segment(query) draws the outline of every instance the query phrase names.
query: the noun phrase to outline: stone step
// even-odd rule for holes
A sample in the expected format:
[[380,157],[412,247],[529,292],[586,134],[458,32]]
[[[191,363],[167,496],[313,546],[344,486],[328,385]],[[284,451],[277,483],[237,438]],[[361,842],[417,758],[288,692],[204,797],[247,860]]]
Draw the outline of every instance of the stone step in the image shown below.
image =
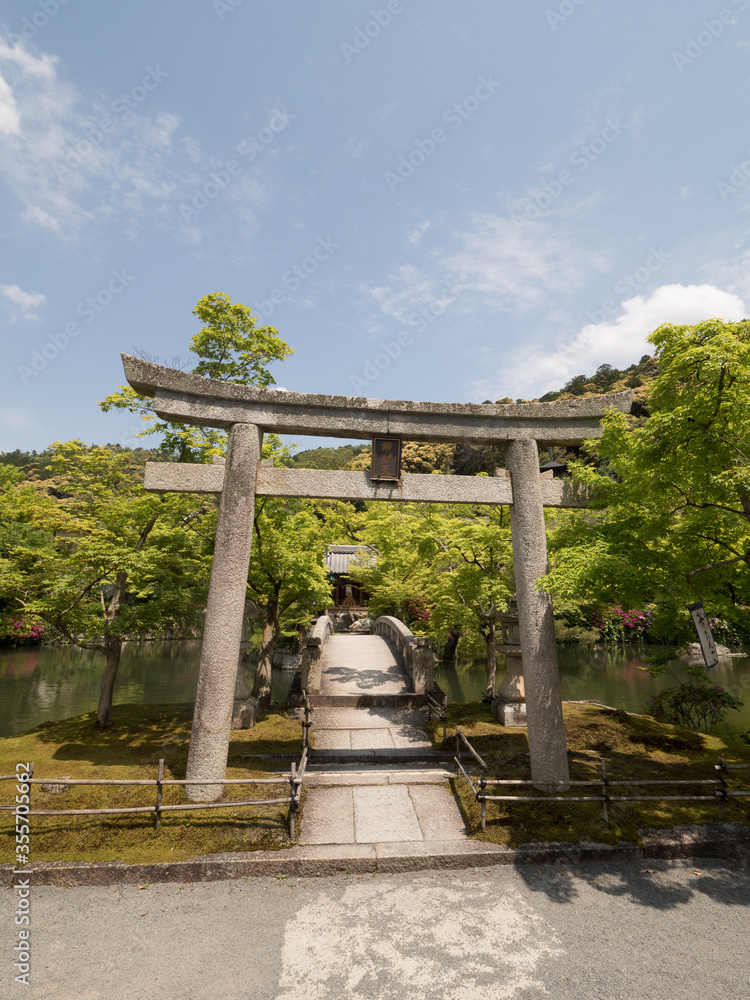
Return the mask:
[[425,765],[420,769],[393,769],[393,765],[371,766],[365,769],[360,765],[353,765],[351,769],[331,767],[332,768],[306,769],[304,781],[305,787],[323,787],[338,786],[355,787],[369,785],[373,786],[396,785],[442,785],[456,774],[452,771],[448,770],[442,765],[429,766]]
[[465,827],[455,800],[446,785],[433,783],[385,784],[381,782],[378,786],[327,786],[310,788],[307,795],[300,840],[302,844],[354,844],[387,842],[465,841]]
[[453,754],[449,751],[438,751],[427,748],[375,748],[354,750],[340,749],[311,749],[309,758],[308,769],[328,765],[338,766],[356,764],[396,764],[413,766],[417,763],[435,763],[450,764],[453,760]]
[[403,694],[355,694],[329,695],[319,694],[309,695],[310,706],[314,708],[318,707],[339,708],[349,707],[358,708],[405,708],[422,707],[428,704],[426,695],[410,693]]

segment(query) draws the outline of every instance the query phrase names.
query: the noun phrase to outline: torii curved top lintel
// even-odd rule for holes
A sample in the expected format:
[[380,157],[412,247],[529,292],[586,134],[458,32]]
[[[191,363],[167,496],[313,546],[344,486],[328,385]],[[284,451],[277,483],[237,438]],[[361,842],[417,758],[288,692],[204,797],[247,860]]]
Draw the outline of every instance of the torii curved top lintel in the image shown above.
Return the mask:
[[634,392],[630,391],[544,403],[500,404],[467,404],[376,399],[259,389],[202,377],[145,361],[123,353],[122,359],[127,381],[139,394],[155,398],[155,413],[166,420],[227,428],[236,423],[254,423],[268,432],[345,437],[370,437],[384,433],[424,441],[499,443],[517,439],[534,439],[542,443],[571,444],[600,435],[599,419],[610,409],[629,412]]

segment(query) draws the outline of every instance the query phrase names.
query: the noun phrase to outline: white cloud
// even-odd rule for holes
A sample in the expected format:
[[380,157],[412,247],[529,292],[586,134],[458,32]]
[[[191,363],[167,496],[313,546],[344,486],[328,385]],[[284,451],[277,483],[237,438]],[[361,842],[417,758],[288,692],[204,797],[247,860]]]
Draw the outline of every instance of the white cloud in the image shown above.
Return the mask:
[[182,147],[192,162],[198,164],[202,162],[204,158],[204,155],[198,141],[189,136],[184,136],[181,142]]
[[428,306],[436,313],[444,311],[456,298],[460,291],[459,287],[447,279],[441,280],[438,276],[426,274],[412,264],[398,266],[392,273],[390,282],[382,285],[362,285],[361,290],[375,300],[382,312],[402,322],[409,324],[414,322],[419,309]]
[[[452,232],[452,238],[462,243],[462,249],[450,256],[429,259],[429,271],[410,264],[396,267],[386,283],[363,287],[385,313],[407,323],[418,308],[456,302],[466,311],[477,300],[486,308],[496,311],[522,313],[548,306],[573,293],[588,280],[593,272],[606,272],[610,267],[609,255],[603,251],[582,249],[545,222],[517,222],[508,217],[475,214],[468,229]],[[406,236],[412,242],[419,242],[414,237],[418,230]]]
[[59,220],[55,218],[37,205],[30,205],[24,212],[22,217],[27,223],[48,229],[58,235],[62,235],[61,226]]
[[722,255],[706,262],[699,268],[699,272],[707,282],[724,287],[745,300],[750,300],[750,250],[745,249],[746,235],[744,231],[739,233],[731,232],[716,238],[712,252]]
[[[13,45],[0,41],[0,177],[16,202],[20,219],[31,229],[63,241],[99,241],[106,227],[116,224],[127,239],[136,240],[143,226],[152,223],[203,256],[230,258],[236,245],[241,244],[243,259],[248,255],[248,242],[259,228],[255,212],[260,205],[267,206],[267,192],[273,186],[272,150],[250,169],[245,167],[206,209],[186,224],[179,206],[204,199],[203,192],[214,188],[213,172],[221,174],[227,161],[237,156],[237,148],[220,148],[204,154],[199,142],[190,136],[178,136],[179,118],[159,106],[163,95],[157,87],[146,92],[139,82],[143,71],[133,73],[135,105],[99,96],[91,100],[64,78],[56,57],[31,55],[20,42]],[[109,118],[109,127],[100,127]]]
[[18,132],[20,128],[20,115],[11,89],[6,80],[0,74],[0,131],[4,134],[13,134]]
[[10,285],[0,284],[0,293],[11,302],[18,306],[24,319],[36,319],[39,317],[31,311],[46,302],[46,296],[42,293],[27,292],[23,290],[16,284]]
[[[0,131],[5,133],[0,149],[0,175],[20,205],[20,216],[26,224],[64,239],[93,234],[102,225],[118,217],[131,232],[142,220],[153,203],[169,200],[183,181],[170,166],[173,135],[179,123],[175,116],[152,107],[116,114],[108,103],[96,103],[85,108],[83,95],[58,73],[57,60],[49,55],[33,56],[19,42],[12,46],[0,39]],[[97,127],[105,117],[114,122],[114,132]]]
[[537,308],[551,295],[565,294],[581,286],[590,276],[592,271],[605,272],[611,267],[608,255],[602,251],[581,249],[542,221],[518,223],[506,217],[490,215],[474,215],[472,229],[454,234],[465,243],[463,249],[445,261],[444,266],[455,278],[465,292],[473,291],[481,294],[487,305],[504,310]]
[[425,221],[415,228],[415,229],[406,235],[409,242],[415,245],[419,245],[420,244],[425,233],[430,226],[430,221]]
[[25,75],[42,79],[54,80],[56,75],[55,65],[58,58],[43,54],[39,56],[34,56],[25,49],[21,42],[11,46],[0,37],[0,59],[4,60],[17,66]]
[[659,287],[649,297],[637,296],[622,302],[620,316],[608,322],[586,325],[569,341],[548,350],[537,344],[516,352],[494,379],[473,383],[471,390],[473,398],[529,397],[560,389],[569,378],[582,373],[590,376],[600,364],[609,363],[616,367],[625,367],[638,361],[641,355],[653,353],[653,346],[646,342],[646,337],[662,323],[691,324],[716,317],[735,322],[745,317],[747,308],[738,296],[711,285],[688,285],[672,284]]

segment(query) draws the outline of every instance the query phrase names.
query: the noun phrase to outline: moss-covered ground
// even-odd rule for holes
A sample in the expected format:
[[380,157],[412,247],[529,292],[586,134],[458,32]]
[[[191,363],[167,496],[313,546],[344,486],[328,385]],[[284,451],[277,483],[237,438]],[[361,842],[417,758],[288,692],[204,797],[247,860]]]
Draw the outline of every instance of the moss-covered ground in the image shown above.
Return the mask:
[[[606,759],[609,780],[715,778],[719,756],[727,763],[750,763],[750,746],[742,742],[665,725],[645,716],[616,712],[594,704],[565,704],[564,711],[571,779],[581,780],[601,778],[600,759]],[[601,803],[486,803],[486,831],[480,829],[480,807],[464,778],[452,780],[453,789],[473,838],[510,846],[537,841],[593,841],[613,844],[619,841],[637,842],[639,827],[667,828],[679,824],[717,822],[718,810],[715,802],[646,802],[609,804],[609,826],[604,824]],[[487,703],[449,706],[448,749],[455,750],[455,738],[451,737],[457,724],[488,765],[490,778],[530,779],[527,731],[504,728],[494,718]],[[750,798],[728,800],[724,820],[750,823]],[[641,788],[610,788],[610,794],[680,794],[679,787],[670,789],[648,786]],[[750,770],[732,772],[730,788],[750,789]],[[507,787],[487,788],[487,794],[539,795],[535,790]],[[435,747],[442,748],[442,724],[433,720],[429,727]],[[471,775],[480,775],[468,752],[462,752],[462,762]],[[714,794],[712,786],[685,787],[684,794]],[[569,796],[597,794],[599,789],[571,788]]]
[[[153,815],[70,817],[32,817],[31,857],[40,861],[121,861],[132,864],[180,860],[211,853],[289,847],[287,804],[233,810],[231,800],[288,796],[288,781],[276,786],[225,786],[226,809],[163,814],[161,831],[155,832]],[[0,775],[14,774],[17,763],[34,762],[36,778],[156,778],[158,759],[165,758],[165,778],[184,778],[192,714],[190,705],[116,706],[112,728],[98,731],[93,714],[46,724],[0,741]],[[750,745],[661,724],[648,717],[618,713],[593,704],[567,704],[564,711],[572,779],[600,778],[600,759],[606,759],[609,779],[713,778],[716,760],[750,763]],[[639,828],[717,821],[716,804],[685,802],[611,803],[606,827],[599,803],[487,803],[486,831],[480,829],[480,808],[464,779],[452,780],[454,791],[473,838],[514,846],[533,841],[637,842]],[[485,703],[449,707],[449,748],[454,749],[457,724],[489,766],[489,778],[530,778],[526,730],[508,729],[498,724]],[[278,709],[250,730],[232,731],[227,777],[268,777],[300,757],[302,725]],[[74,786],[62,795],[42,792],[40,785],[33,785],[32,805],[38,809],[83,808],[150,805],[156,800],[153,786]],[[0,812],[0,861],[13,862],[12,812]],[[750,798],[730,800],[725,807],[725,820],[750,823]],[[181,786],[166,787],[163,804],[188,802]],[[734,772],[730,786],[750,790],[750,770]],[[1,782],[0,804],[11,804],[15,793],[13,782]],[[442,725],[436,721],[429,726],[436,747],[442,747]],[[284,755],[289,759],[272,762],[242,755]],[[478,774],[465,752],[462,758],[471,774]],[[611,789],[611,794],[630,794],[630,789]],[[589,790],[572,789],[570,795],[590,794]],[[537,793],[513,788],[520,797]]]
[[[163,813],[160,832],[156,832],[153,814],[74,817],[31,817],[31,859],[38,861],[113,861],[144,863],[180,860],[208,853],[288,847],[288,804],[232,809],[231,800],[288,798],[289,782],[284,778],[279,785],[225,786],[226,809]],[[159,757],[165,760],[164,778],[185,778],[192,713],[191,705],[115,705],[111,729],[97,730],[94,714],[43,724],[17,736],[0,739],[0,775],[14,775],[17,763],[34,762],[34,778],[157,778]],[[274,777],[264,769],[287,770],[292,758],[298,760],[301,752],[302,726],[279,709],[249,730],[231,732],[227,778]],[[44,793],[38,784],[32,786],[32,809],[102,808],[154,805],[157,792],[154,786],[73,786],[62,794]],[[0,812],[0,862],[15,861],[11,812]],[[188,803],[182,786],[166,786],[162,804]],[[13,804],[16,783],[4,781],[0,783],[0,805]],[[288,755],[289,761],[242,760],[242,754]]]

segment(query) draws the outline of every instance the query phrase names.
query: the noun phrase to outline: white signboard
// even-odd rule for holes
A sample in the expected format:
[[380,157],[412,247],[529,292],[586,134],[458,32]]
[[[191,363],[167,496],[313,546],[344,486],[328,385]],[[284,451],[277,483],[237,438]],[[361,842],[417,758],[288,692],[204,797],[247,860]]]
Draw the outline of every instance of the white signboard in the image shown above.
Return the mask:
[[697,602],[688,606],[698,637],[706,667],[710,669],[718,665],[718,656],[714,639],[702,602]]

